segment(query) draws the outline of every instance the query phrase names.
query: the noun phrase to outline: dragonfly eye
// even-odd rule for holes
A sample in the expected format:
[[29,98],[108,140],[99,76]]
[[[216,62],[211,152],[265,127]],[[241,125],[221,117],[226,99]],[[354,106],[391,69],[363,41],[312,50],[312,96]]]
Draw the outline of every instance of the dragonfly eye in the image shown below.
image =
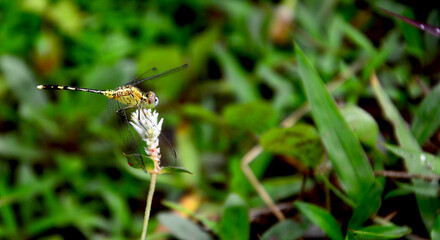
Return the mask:
[[155,97],[155,103],[154,107],[156,107],[157,106],[159,102],[159,98],[157,97]]

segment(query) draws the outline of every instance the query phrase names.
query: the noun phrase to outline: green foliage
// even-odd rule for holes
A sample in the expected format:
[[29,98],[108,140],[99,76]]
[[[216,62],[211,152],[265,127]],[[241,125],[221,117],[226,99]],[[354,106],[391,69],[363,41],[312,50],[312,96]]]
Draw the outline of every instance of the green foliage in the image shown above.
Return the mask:
[[438,175],[440,175],[440,158],[437,157],[425,152],[423,152],[401,148],[394,146],[390,145],[386,145],[387,149],[393,153],[405,159],[408,159],[415,163],[417,163],[422,166],[426,169],[428,169],[432,171]]
[[308,225],[306,224],[300,224],[291,220],[285,220],[276,224],[269,229],[263,234],[262,239],[265,240],[290,240],[299,239],[304,233],[307,229]]
[[431,239],[436,239],[440,237],[440,216],[437,216],[435,221],[434,226],[431,232]]
[[219,230],[218,229],[218,223],[205,217],[200,215],[195,215],[197,214],[187,209],[180,205],[173,202],[168,201],[164,201],[163,204],[171,209],[181,212],[190,216],[196,219],[201,222],[212,231],[217,234],[218,234]]
[[[152,172],[154,169],[154,161],[150,158],[146,156],[142,156],[139,154],[125,154],[124,152],[124,156],[127,158],[127,162],[129,166],[134,168],[137,169],[141,169],[145,171],[146,172]],[[143,166],[140,160],[137,159],[142,159],[143,163]]]
[[407,227],[392,226],[381,226],[373,225],[360,229],[362,230],[349,230],[348,236],[349,235],[352,239],[359,239],[366,240],[373,239],[377,240],[388,239],[399,239],[408,234],[411,232],[411,229]]
[[[262,184],[265,189],[272,198],[272,199],[276,201],[284,199],[290,196],[297,195],[301,192],[301,188],[304,187],[305,191],[311,190],[314,185],[312,181],[308,180],[304,183],[303,177],[299,175],[293,175],[291,176],[275,177],[262,181]],[[254,198],[250,199],[250,206],[261,206],[263,203],[259,196],[255,196]]]
[[347,106],[341,109],[341,113],[344,118],[353,131],[360,141],[362,143],[372,148],[375,148],[378,137],[379,131],[378,125],[374,119],[369,113],[362,109],[356,106]]
[[342,240],[343,236],[339,225],[337,221],[330,213],[323,209],[315,205],[303,202],[296,201],[294,205],[302,214],[312,222],[318,226],[332,239],[338,240]]
[[432,136],[436,131],[440,125],[440,108],[438,103],[440,102],[440,85],[437,85],[428,96],[424,98],[422,102],[418,107],[414,115],[414,119],[412,123],[411,130],[418,142],[418,143],[422,144]]
[[[421,148],[414,137],[411,133],[406,124],[391,101],[382,88],[377,78],[373,75],[372,80],[372,86],[378,100],[386,118],[393,124],[395,134],[400,146],[405,149],[420,152]],[[436,197],[428,197],[418,194],[416,194],[418,205],[424,222],[427,229],[432,229],[436,216],[434,209],[440,209],[440,200]],[[427,175],[431,172],[423,165],[423,161],[414,161],[414,157],[408,154],[406,154],[404,158],[406,167],[409,173]],[[438,183],[433,183],[433,184],[417,179],[413,179],[412,181],[415,186],[423,188],[428,188],[434,191],[434,189],[438,189]]]
[[335,103],[326,89],[318,74],[299,47],[296,45],[295,50],[299,65],[299,72],[311,107],[311,111],[322,139],[324,145],[343,185],[349,196],[358,201],[361,193],[361,192],[373,182],[373,175],[371,167],[368,163],[366,156],[362,149],[360,144],[337,108]]
[[163,167],[160,171],[159,173],[161,174],[172,173],[170,174],[179,173],[185,173],[192,174],[191,172],[186,169],[182,167],[178,167],[166,166],[168,167]]
[[353,214],[347,226],[351,229],[357,229],[362,226],[362,224],[366,221],[372,216],[376,214],[379,209],[381,205],[381,198],[383,190],[383,186],[376,180],[369,188],[365,190],[360,199],[358,204],[354,210]]
[[275,121],[277,118],[273,109],[268,103],[262,102],[251,102],[253,103],[239,104],[231,104],[226,107],[223,113],[223,117],[227,124],[241,131],[251,131],[257,133],[261,133],[269,128],[274,125]]
[[236,240],[249,238],[250,228],[248,213],[248,210],[244,202],[238,195],[234,194],[230,194],[226,200],[224,206],[221,220],[220,225],[220,239],[232,239]]
[[270,153],[295,157],[299,159],[302,163],[309,167],[315,167],[321,162],[323,154],[323,148],[318,134],[312,126],[304,124],[298,124],[289,128],[273,128],[266,132],[261,137],[260,142],[264,149]]
[[[314,238],[354,239],[438,238],[440,232],[438,182],[419,179],[439,176],[439,69],[440,39],[383,12],[383,8],[424,23],[439,27],[439,9],[427,1],[421,9],[416,2],[369,1],[359,5],[349,1],[199,1],[155,0],[149,1],[21,0],[17,1],[0,1],[0,220],[0,239],[76,238],[81,239],[137,239],[141,231],[149,176],[142,171],[133,152],[126,152],[120,137],[120,126],[112,125],[115,109],[106,106],[107,99],[100,95],[81,92],[41,91],[35,87],[40,84],[55,84],[100,89],[115,89],[155,66],[160,72],[188,63],[187,69],[169,76],[140,84],[141,91],[154,91],[160,100],[156,109],[164,119],[162,131],[177,152],[176,164],[162,169],[162,173],[177,172],[194,174],[161,174],[158,178],[147,239],[292,239],[311,238],[309,229],[314,223],[325,231]],[[285,220],[277,222],[261,193],[268,195],[285,216]],[[396,171],[412,180],[381,177],[374,179],[373,170],[378,171]],[[144,157],[147,172],[153,170],[152,160]],[[163,212],[170,208],[185,213],[181,216]],[[242,169],[251,169],[256,179],[248,178]],[[370,84],[368,80],[375,72],[380,80]],[[298,198],[302,201],[295,204],[299,211],[292,211],[292,202]],[[398,212],[391,220],[384,214]]]
[[181,217],[175,214],[169,213],[162,213],[158,215],[158,219],[172,234],[180,239],[206,240],[212,239],[208,234],[201,229],[195,224],[189,220]]

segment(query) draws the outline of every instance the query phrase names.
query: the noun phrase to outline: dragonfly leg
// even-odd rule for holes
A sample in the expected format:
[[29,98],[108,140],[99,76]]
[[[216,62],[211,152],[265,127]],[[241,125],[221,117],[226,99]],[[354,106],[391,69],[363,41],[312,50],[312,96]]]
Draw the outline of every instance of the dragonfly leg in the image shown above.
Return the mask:
[[124,107],[120,109],[119,109],[115,112],[119,115],[121,115],[121,111],[122,112],[128,109],[135,107],[136,106],[128,106]]

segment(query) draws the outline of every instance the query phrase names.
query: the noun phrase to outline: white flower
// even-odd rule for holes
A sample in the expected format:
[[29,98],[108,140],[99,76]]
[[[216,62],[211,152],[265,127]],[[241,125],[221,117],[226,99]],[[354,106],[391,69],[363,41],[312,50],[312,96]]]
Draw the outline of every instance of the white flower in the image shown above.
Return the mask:
[[160,157],[161,159],[159,144],[159,136],[161,133],[163,119],[162,117],[158,123],[158,114],[155,110],[153,111],[150,109],[137,109],[132,115],[130,124],[131,124],[142,139],[146,144],[145,150],[149,158],[153,160],[155,164],[154,172],[159,173],[160,169]]

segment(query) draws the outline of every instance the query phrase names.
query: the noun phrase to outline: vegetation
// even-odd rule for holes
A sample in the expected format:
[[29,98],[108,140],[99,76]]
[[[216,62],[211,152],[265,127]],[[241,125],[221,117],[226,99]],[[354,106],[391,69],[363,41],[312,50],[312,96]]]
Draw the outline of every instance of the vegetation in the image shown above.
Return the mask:
[[440,94],[439,41],[434,27],[424,31],[405,22],[405,18],[440,27],[439,7],[434,5],[415,8],[420,3],[389,1],[295,1],[229,1],[173,0],[161,1],[7,0],[0,3],[0,239],[117,239],[140,238],[150,179],[144,171],[129,166],[134,164],[124,156],[125,146],[119,135],[121,131],[107,120],[115,115],[113,110],[108,111],[106,98],[96,94],[65,91],[41,91],[35,87],[40,84],[55,84],[97,89],[115,89],[153,67],[163,71],[188,63],[188,68],[166,77],[143,83],[140,88],[154,91],[161,102],[155,109],[164,120],[162,131],[176,150],[178,157],[166,171],[189,171],[194,174],[162,174],[158,175],[148,228],[148,239],[306,239],[310,238],[357,239],[440,238],[439,159]]

